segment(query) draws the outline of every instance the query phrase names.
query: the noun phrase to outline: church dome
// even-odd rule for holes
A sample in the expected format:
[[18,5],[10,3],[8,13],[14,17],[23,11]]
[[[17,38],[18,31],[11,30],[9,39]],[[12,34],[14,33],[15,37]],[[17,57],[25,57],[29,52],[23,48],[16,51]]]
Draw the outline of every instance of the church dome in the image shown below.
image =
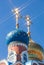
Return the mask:
[[11,32],[7,34],[6,41],[8,46],[10,43],[11,42],[16,41],[21,42],[27,45],[28,45],[29,41],[29,39],[27,33],[21,30],[13,30],[15,31],[11,31]]
[[31,39],[29,42],[28,49],[29,59],[34,60],[43,60],[44,51],[42,47],[38,44],[36,43]]

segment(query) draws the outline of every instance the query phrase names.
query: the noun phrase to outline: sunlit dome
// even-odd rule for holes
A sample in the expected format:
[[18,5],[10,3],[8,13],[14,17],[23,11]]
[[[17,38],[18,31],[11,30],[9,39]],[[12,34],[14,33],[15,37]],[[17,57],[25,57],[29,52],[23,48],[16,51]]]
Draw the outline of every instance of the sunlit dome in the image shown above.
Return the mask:
[[34,60],[38,60],[42,61],[43,59],[44,51],[42,47],[31,39],[30,39],[29,43],[28,48],[29,59]]
[[7,34],[6,41],[8,46],[10,43],[11,42],[15,41],[24,43],[24,44],[28,45],[29,41],[27,33],[22,30],[13,30],[15,31],[11,31],[11,32]]

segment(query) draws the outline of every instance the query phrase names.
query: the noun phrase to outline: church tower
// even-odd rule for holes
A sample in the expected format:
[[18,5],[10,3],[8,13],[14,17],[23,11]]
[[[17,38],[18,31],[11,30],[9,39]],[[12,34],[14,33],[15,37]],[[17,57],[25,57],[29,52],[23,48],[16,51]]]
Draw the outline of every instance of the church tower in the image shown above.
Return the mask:
[[8,54],[7,59],[0,61],[0,65],[44,65],[44,60],[43,62],[44,58],[44,49],[37,43],[33,41],[31,37],[30,26],[32,24],[30,18],[30,16],[28,15],[24,16],[25,20],[27,24],[27,32],[23,31],[24,30],[19,30],[19,26],[20,28],[19,23],[18,21],[20,17],[21,18],[23,18],[23,16],[21,17],[20,12],[18,8],[14,9],[11,11],[15,14],[16,20],[16,29],[11,31],[11,32],[8,33],[6,39],[6,43],[8,47]]

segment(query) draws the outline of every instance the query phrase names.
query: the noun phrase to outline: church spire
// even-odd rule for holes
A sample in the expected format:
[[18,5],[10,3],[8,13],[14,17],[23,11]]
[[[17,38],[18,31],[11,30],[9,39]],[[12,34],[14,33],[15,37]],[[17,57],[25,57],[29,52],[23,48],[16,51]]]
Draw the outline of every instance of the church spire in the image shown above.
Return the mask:
[[29,43],[31,39],[31,34],[30,30],[31,22],[30,17],[31,16],[27,15],[25,17],[27,24],[27,31],[28,29],[27,33],[29,38]]
[[16,16],[15,15],[16,19],[16,29],[20,28],[19,27],[18,18],[19,20],[19,9],[17,8],[15,9],[12,10],[12,11]]
[[27,25],[28,33],[27,31],[29,37],[30,35],[30,27],[31,23],[30,16],[29,15],[25,15],[27,16],[25,17],[26,19]]

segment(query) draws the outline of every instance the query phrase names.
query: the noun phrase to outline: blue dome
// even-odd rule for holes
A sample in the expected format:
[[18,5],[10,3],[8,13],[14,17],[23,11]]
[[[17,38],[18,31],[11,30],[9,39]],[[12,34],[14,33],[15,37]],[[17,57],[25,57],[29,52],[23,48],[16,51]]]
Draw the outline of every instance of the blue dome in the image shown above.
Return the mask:
[[15,30],[13,31],[8,34],[7,33],[6,41],[8,46],[10,43],[10,42],[15,41],[21,42],[27,45],[28,45],[29,41],[29,39],[27,33],[21,30]]

